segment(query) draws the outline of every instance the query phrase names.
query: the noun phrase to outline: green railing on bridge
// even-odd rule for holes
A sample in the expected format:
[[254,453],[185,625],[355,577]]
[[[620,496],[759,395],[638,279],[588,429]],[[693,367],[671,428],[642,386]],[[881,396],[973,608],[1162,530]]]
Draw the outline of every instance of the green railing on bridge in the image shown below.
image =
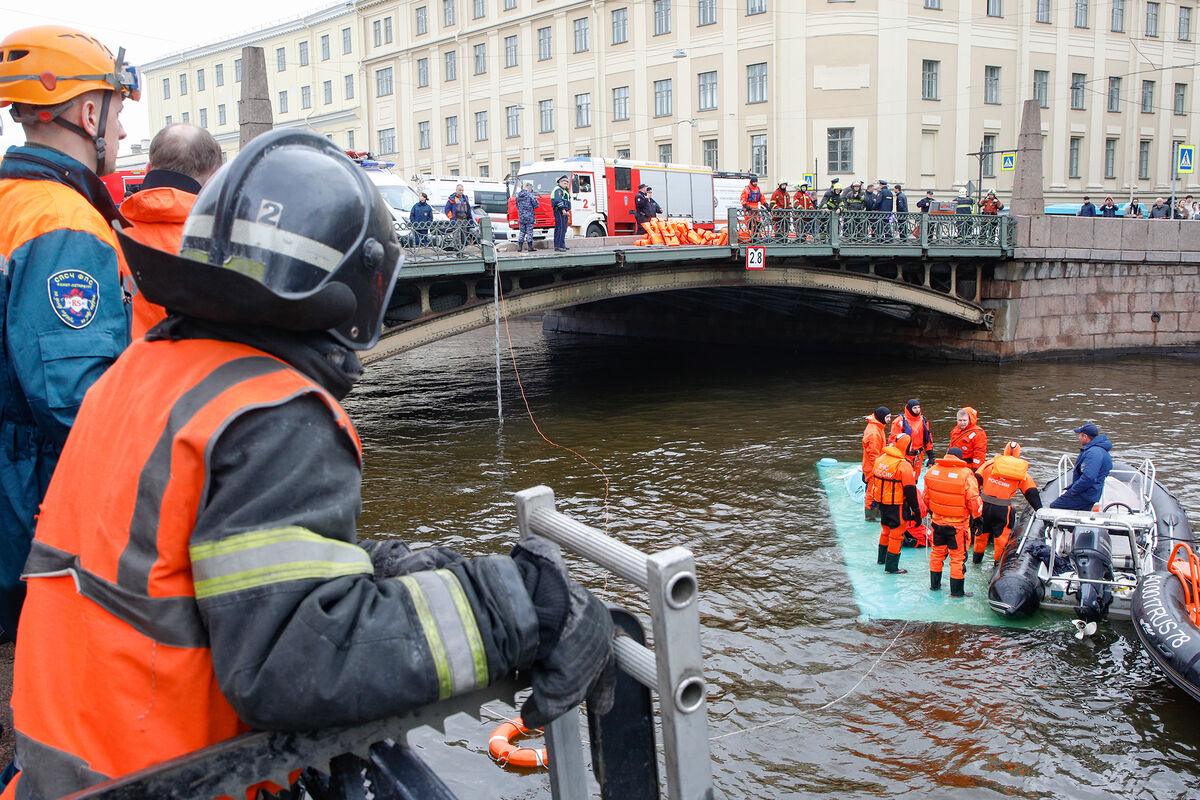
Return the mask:
[[789,209],[763,209],[753,210],[729,209],[730,243],[740,247],[760,245],[816,254],[850,251],[887,252],[892,255],[1001,256],[1011,254],[1015,243],[1015,221],[1007,216],[974,214],[970,215],[948,215],[913,212],[888,213],[884,212]]

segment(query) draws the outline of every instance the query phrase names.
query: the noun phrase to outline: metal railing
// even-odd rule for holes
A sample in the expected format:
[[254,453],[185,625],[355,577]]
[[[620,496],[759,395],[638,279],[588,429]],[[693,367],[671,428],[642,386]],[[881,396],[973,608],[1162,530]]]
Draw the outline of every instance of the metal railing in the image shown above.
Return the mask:
[[476,220],[436,220],[425,222],[396,222],[395,226],[405,258],[405,264],[425,264],[449,261],[480,260],[489,263],[494,262],[494,243],[491,219],[485,215]]
[[733,232],[729,242],[741,245],[781,245],[816,248],[911,248],[914,252],[923,251],[999,248],[1010,251],[1015,243],[1015,220],[1007,216],[979,214],[965,215],[947,215],[906,212],[841,211],[793,209],[760,209],[756,210],[730,209],[729,224]]

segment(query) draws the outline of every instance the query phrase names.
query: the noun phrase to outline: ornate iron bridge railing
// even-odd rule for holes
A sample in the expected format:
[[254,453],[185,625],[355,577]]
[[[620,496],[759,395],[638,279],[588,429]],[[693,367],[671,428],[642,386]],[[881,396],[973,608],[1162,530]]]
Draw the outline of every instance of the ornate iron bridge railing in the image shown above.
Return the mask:
[[405,263],[435,264],[441,262],[482,260],[487,263],[493,263],[495,258],[492,226],[489,218],[485,216],[477,220],[436,220],[425,222],[396,222],[396,229],[405,258]]
[[1007,216],[975,214],[969,215],[934,215],[916,212],[890,213],[886,212],[779,209],[740,210],[730,209],[730,227],[736,234],[729,239],[742,247],[750,245],[784,246],[813,249],[873,248],[936,252],[984,250],[996,249],[1010,253],[1015,243],[1014,220]]

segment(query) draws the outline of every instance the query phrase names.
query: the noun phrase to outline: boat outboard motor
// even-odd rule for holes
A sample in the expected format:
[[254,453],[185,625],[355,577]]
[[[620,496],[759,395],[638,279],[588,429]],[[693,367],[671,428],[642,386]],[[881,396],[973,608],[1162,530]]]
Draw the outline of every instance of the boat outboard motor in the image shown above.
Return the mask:
[[[1113,580],[1111,537],[1106,529],[1092,527],[1078,527],[1075,531],[1074,543],[1070,558],[1076,574],[1081,578],[1095,580]],[[1085,622],[1097,622],[1105,618],[1113,598],[1110,586],[1081,582],[1079,593],[1080,604],[1075,609],[1077,616]]]

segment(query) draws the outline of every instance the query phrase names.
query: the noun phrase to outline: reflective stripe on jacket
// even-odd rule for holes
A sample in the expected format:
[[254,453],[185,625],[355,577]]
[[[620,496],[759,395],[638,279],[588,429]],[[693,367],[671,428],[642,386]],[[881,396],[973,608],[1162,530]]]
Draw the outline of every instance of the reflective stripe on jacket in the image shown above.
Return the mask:
[[929,507],[935,524],[944,525],[956,525],[966,522],[968,518],[980,516],[982,505],[975,479],[969,466],[957,457],[949,456],[937,460],[925,475],[925,487],[923,496]]

